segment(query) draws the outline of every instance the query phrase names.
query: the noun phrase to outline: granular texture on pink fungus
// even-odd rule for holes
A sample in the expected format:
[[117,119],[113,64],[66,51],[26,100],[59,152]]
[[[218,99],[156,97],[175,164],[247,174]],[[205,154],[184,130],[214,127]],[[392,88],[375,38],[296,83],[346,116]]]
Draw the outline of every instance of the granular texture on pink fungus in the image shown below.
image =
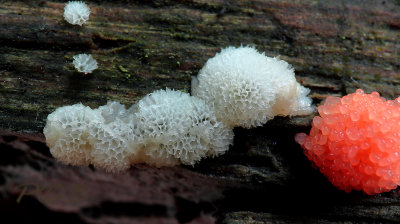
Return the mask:
[[400,183],[400,97],[395,100],[385,100],[376,92],[367,95],[359,88],[355,93],[347,95],[341,98],[335,97],[328,97],[323,105],[318,107],[319,116],[314,117],[310,134],[300,133],[295,136],[295,141],[302,146],[305,154],[336,187],[347,192],[354,190],[361,190],[370,195],[395,189]]

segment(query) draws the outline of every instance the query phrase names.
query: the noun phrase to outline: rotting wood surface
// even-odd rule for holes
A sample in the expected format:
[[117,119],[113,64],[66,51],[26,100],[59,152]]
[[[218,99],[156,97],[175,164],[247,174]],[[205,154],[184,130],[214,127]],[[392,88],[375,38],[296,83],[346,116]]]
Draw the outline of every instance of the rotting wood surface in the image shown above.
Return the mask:
[[[0,211],[17,222],[102,223],[294,223],[302,222],[335,223],[387,223],[400,221],[400,202],[398,190],[374,196],[367,196],[358,192],[346,193],[336,190],[317,170],[313,169],[293,139],[295,133],[308,130],[312,116],[274,119],[262,127],[251,129],[235,129],[235,145],[223,156],[205,160],[193,167],[178,167],[157,169],[141,165],[132,167],[126,174],[111,175],[91,168],[72,167],[59,164],[51,157],[41,134],[47,115],[57,107],[81,102],[92,107],[103,105],[109,100],[117,100],[129,106],[151,91],[167,87],[189,93],[191,76],[196,75],[207,59],[226,46],[252,45],[269,56],[278,56],[292,64],[299,82],[311,89],[311,96],[316,106],[328,95],[341,96],[362,87],[366,92],[377,91],[387,98],[399,97],[400,1],[319,0],[291,1],[210,1],[200,0],[168,1],[148,0],[87,1],[92,11],[89,21],[81,27],[68,24],[62,19],[64,1],[33,1],[0,1],[0,125],[2,129],[0,141]],[[72,55],[90,52],[99,63],[99,69],[85,77],[75,71],[72,65]],[[20,197],[26,186],[27,194]]]

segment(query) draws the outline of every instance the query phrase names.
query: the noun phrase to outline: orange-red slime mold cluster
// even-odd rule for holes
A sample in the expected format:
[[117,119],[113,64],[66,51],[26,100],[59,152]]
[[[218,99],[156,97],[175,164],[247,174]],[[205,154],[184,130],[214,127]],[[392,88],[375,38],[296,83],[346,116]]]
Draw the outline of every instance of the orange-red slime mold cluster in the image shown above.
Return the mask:
[[385,100],[376,92],[367,95],[359,88],[355,93],[340,98],[336,97],[328,97],[324,105],[318,107],[319,116],[314,117],[310,134],[300,133],[295,136],[295,140],[302,146],[305,154],[335,186],[347,192],[354,190],[362,190],[369,195],[388,191],[397,187],[400,183],[400,97],[395,100]]

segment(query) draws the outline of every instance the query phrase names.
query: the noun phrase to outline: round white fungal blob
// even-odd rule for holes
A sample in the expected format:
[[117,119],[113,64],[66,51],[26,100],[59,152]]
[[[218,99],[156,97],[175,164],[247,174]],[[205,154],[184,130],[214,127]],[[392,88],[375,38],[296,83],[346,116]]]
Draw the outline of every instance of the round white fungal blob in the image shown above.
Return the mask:
[[[130,141],[136,140],[131,128],[128,127],[117,118],[112,122],[107,123],[105,119],[102,115],[102,110],[98,109],[93,110],[89,107],[80,104],[76,104],[71,106],[65,106],[59,108],[48,116],[46,125],[44,129],[44,134],[46,138],[46,144],[49,146],[51,154],[58,160],[66,164],[85,166],[92,164],[96,167],[109,171],[119,171],[129,168],[130,164],[130,155],[135,153],[130,145]],[[110,106],[108,105],[102,107]]]
[[99,114],[93,112],[90,108],[80,104],[74,104],[76,105],[61,107],[59,108],[48,116],[46,125],[43,132],[46,138],[46,144],[49,146],[51,154],[57,159],[66,164],[79,165],[89,165],[91,160],[91,155],[92,147],[90,143],[88,127],[100,122],[101,119]]
[[213,113],[203,100],[178,91],[167,90],[156,91],[148,95],[127,110],[124,106],[117,102],[110,102],[96,109],[92,109],[81,104],[60,107],[48,116],[46,125],[44,129],[44,134],[51,153],[55,158],[66,164],[85,166],[92,164],[98,168],[114,172],[125,170],[132,164],[145,163],[159,167],[181,164],[193,165],[205,157],[212,157],[220,155],[228,150],[233,141],[233,131],[221,122],[217,122]]
[[64,19],[69,23],[74,25],[78,25],[82,26],[89,18],[90,13],[90,9],[84,2],[80,1],[70,1],[65,5],[64,10]]
[[[175,160],[187,165],[193,165],[205,157],[209,156],[213,157],[225,153],[229,148],[233,141],[233,131],[228,127],[222,123],[217,121],[213,113],[203,100],[182,92],[167,89],[156,91],[148,95],[138,102],[135,109],[135,120],[139,126],[140,134],[143,140],[142,144],[145,151],[153,154],[149,157],[157,157],[157,161],[161,158],[165,158],[172,157],[172,162]],[[159,165],[156,161],[155,165]]]
[[73,56],[73,64],[76,69],[80,72],[87,74],[92,72],[96,69],[98,68],[97,61],[89,54],[81,54]]
[[286,62],[276,57],[272,58],[260,53],[253,47],[229,47],[224,49],[214,57],[208,60],[197,76],[192,79],[192,94],[204,100],[213,109],[218,120],[223,122],[231,127],[240,126],[249,128],[262,125],[277,115],[287,116],[288,115],[304,115],[312,113],[314,109],[311,105],[311,99],[307,97],[309,90],[300,85],[295,78],[293,68]]

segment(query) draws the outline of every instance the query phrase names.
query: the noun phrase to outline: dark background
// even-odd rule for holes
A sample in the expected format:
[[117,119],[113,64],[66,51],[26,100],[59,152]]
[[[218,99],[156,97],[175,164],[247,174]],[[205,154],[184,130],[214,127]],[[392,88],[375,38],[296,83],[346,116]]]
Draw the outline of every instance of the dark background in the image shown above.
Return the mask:
[[[223,47],[231,46],[252,45],[269,56],[278,56],[292,64],[296,71],[296,78],[303,85],[311,89],[310,95],[315,105],[319,105],[328,95],[341,96],[362,88],[367,92],[378,91],[388,100],[400,96],[399,82],[400,70],[400,1],[325,0],[281,1],[165,0],[86,1],[92,10],[89,21],[81,27],[71,25],[63,20],[64,1],[0,1],[0,129],[0,213],[2,219],[9,218],[15,223],[243,223],[393,223],[400,221],[400,208],[399,189],[369,197],[359,192],[345,193],[334,188],[304,156],[301,149],[294,141],[294,134],[309,131],[312,117],[277,117],[262,127],[251,129],[235,128],[235,145],[224,155],[217,158],[204,160],[193,167],[180,166],[160,169],[136,164],[127,173],[111,174],[88,167],[74,167],[62,165],[53,159],[41,133],[48,114],[58,107],[81,102],[94,108],[104,104],[109,100],[116,100],[129,106],[150,92],[167,87],[189,93],[191,76],[196,75],[205,62]],[[99,69],[86,76],[76,72],[72,64],[72,56],[80,53],[91,53],[99,64]]]

